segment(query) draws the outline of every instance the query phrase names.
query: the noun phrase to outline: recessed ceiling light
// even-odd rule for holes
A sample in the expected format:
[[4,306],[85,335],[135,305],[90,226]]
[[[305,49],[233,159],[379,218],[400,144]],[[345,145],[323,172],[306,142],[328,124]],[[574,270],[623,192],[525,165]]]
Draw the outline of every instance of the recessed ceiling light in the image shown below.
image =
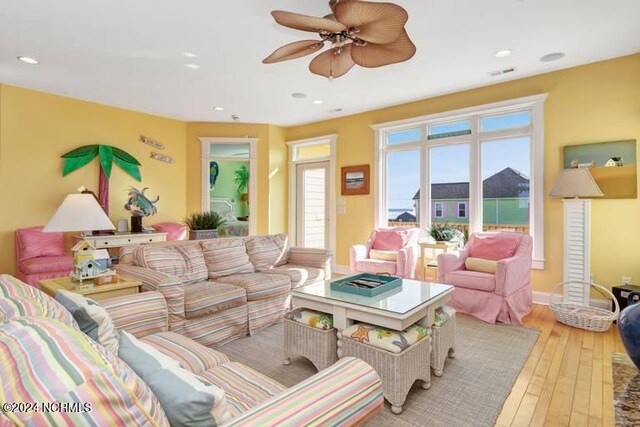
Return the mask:
[[218,106],[213,108],[215,109],[213,110],[220,112],[225,110],[224,107],[220,107]]
[[199,69],[200,67],[200,65],[192,63],[188,63],[190,64],[185,64],[185,67],[192,69]]
[[294,92],[296,93],[292,93],[291,95],[293,98],[300,99],[305,98],[307,95],[304,93],[298,92]]
[[562,52],[554,52],[556,53],[552,53],[542,56],[540,59],[541,62],[551,62],[564,58],[565,54]]
[[503,50],[498,51],[493,55],[497,58],[502,58],[510,56],[512,54],[512,50],[508,49],[505,49]]
[[39,61],[33,58],[24,56],[18,56],[17,59],[23,62],[28,64],[33,65],[39,64]]
[[183,56],[190,58],[196,58],[199,56],[195,54],[190,52],[185,52],[184,51]]
[[315,100],[314,99],[313,104],[318,105],[324,104],[323,103],[323,101],[321,100]]

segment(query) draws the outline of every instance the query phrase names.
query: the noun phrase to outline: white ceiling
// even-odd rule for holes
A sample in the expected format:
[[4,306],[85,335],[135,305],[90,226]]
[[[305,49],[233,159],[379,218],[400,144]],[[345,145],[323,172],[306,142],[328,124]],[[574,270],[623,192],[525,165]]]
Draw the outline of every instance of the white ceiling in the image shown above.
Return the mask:
[[[320,16],[329,12],[326,0],[135,0],[0,0],[0,82],[189,121],[231,121],[230,114],[237,114],[242,122],[257,122],[290,125],[321,120],[530,75],[640,52],[640,0],[395,0],[409,11],[408,32],[418,48],[416,56],[406,63],[375,69],[354,68],[345,76],[330,82],[307,71],[311,57],[266,66],[260,61],[279,46],[311,35],[277,26],[268,12],[279,9]],[[566,53],[564,60],[542,64],[539,57],[558,50]],[[519,71],[502,77],[489,77],[488,72],[515,66]],[[30,66],[15,60],[19,54],[40,59],[40,65]],[[493,54],[500,49],[512,49],[514,53],[509,58],[496,59]],[[191,61],[202,66],[196,71],[183,66]],[[307,99],[293,99],[292,92],[305,92]],[[196,60],[183,57],[183,51],[200,55]],[[214,105],[226,107],[225,112],[213,112]],[[334,108],[343,108],[342,113],[328,113]],[[324,100],[322,105],[311,104],[314,99]]]

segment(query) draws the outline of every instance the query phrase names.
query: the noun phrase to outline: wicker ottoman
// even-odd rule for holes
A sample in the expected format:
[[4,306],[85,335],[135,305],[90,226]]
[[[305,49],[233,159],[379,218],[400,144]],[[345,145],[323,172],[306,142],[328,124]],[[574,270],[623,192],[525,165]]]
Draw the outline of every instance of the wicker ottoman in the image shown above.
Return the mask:
[[386,400],[390,402],[392,412],[399,415],[402,411],[402,407],[411,388],[416,380],[422,380],[422,388],[429,389],[431,385],[429,356],[430,352],[430,329],[415,325],[406,330],[408,331],[417,326],[425,334],[414,343],[398,352],[391,351],[378,347],[379,343],[374,340],[364,343],[362,330],[358,327],[372,329],[371,333],[392,334],[397,332],[368,325],[356,324],[342,331],[340,342],[341,357],[356,357],[366,362],[374,368],[380,377],[383,387],[383,393]]
[[455,355],[456,316],[456,310],[450,307],[446,306],[436,309],[436,320],[432,328],[431,367],[435,376],[439,377],[443,375],[445,361],[447,357],[453,358]]
[[332,325],[332,319],[330,315],[306,309],[295,309],[284,316],[284,365],[290,364],[290,358],[294,356],[303,356],[313,363],[319,372],[337,362],[337,344],[336,331]]

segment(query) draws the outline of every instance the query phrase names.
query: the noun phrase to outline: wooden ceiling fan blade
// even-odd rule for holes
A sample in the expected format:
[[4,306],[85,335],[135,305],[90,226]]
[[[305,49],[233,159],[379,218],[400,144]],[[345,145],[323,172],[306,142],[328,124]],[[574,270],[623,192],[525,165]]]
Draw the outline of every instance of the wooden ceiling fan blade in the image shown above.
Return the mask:
[[320,32],[324,31],[332,33],[336,33],[346,30],[345,26],[339,22],[328,19],[309,16],[285,11],[278,10],[270,12],[278,24],[302,31],[316,32]]
[[383,44],[387,44],[395,41],[400,37],[408,18],[408,14],[404,8],[395,4],[389,3],[377,3],[364,1],[344,0],[336,4],[334,10],[334,14],[337,20],[349,29],[355,28],[359,31],[353,35],[370,43]]
[[380,45],[376,44],[368,44],[364,46],[359,46],[354,43],[351,51],[351,55],[354,62],[362,67],[373,68],[406,61],[414,56],[416,52],[416,47],[410,39],[406,31],[403,30],[401,35],[395,42]]
[[343,47],[341,53],[337,55],[335,53],[335,48],[334,48],[322,53],[314,58],[310,63],[309,68],[312,73],[329,78],[335,78],[340,77],[347,73],[355,64],[351,56],[352,49],[351,51],[352,44],[348,44]]
[[285,45],[277,49],[270,55],[261,62],[268,64],[275,63],[298,58],[309,55],[321,49],[324,45],[324,41],[314,40],[302,40]]

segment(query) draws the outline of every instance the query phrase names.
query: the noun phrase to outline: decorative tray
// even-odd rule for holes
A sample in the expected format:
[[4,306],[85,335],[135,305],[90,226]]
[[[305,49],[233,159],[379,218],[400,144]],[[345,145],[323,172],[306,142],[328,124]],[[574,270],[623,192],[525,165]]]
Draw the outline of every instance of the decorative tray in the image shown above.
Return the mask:
[[336,291],[349,293],[368,297],[372,297],[401,286],[403,282],[401,278],[364,273],[333,281],[330,285],[332,290]]

